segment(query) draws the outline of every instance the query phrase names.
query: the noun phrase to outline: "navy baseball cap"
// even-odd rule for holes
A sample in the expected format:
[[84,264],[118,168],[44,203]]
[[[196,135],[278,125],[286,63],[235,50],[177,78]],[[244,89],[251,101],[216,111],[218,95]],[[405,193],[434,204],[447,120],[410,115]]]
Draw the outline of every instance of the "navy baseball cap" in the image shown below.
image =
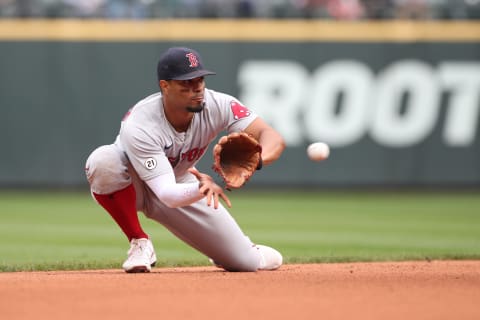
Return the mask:
[[204,68],[200,55],[193,49],[182,47],[172,47],[162,54],[158,62],[157,71],[158,80],[187,80],[208,75],[214,75],[215,73]]

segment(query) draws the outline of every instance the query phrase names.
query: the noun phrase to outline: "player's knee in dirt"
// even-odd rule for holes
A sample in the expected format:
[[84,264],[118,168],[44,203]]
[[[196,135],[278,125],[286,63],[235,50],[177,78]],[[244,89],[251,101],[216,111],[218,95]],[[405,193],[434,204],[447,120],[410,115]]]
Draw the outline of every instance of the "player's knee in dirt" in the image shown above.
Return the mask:
[[99,194],[109,194],[122,189],[126,187],[132,182],[126,165],[126,158],[120,150],[114,145],[106,145],[97,148],[92,152],[87,160],[85,168],[87,179],[93,192]]
[[235,272],[256,272],[259,266],[258,258],[255,257],[249,254],[244,254],[246,255],[242,255],[235,257],[231,257],[226,261],[215,261],[223,268],[228,271]]

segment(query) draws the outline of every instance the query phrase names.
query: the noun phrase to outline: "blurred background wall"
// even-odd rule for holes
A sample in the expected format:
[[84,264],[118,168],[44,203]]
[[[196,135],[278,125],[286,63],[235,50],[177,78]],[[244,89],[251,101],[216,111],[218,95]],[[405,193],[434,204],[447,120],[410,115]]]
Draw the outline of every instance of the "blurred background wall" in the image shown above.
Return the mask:
[[[155,69],[159,54],[168,47],[178,45],[193,47],[201,53],[208,67],[218,74],[207,78],[207,87],[235,95],[246,105],[255,110],[284,135],[288,146],[282,158],[268,169],[260,171],[249,184],[260,186],[419,186],[480,187],[480,44],[479,1],[352,1],[120,1],[16,1],[0,0],[0,102],[0,109],[3,115],[0,130],[0,187],[77,187],[86,185],[83,170],[86,157],[97,146],[113,142],[123,114],[141,98],[157,91]],[[331,158],[315,164],[306,158],[305,147],[313,141],[325,141],[332,147]],[[201,170],[210,171],[211,157],[208,153],[200,163]]]

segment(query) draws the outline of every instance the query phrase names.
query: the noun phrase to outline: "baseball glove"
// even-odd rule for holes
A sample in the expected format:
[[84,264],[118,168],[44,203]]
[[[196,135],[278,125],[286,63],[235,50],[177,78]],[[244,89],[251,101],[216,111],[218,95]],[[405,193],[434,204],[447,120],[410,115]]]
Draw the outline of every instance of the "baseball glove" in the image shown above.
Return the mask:
[[213,170],[219,174],[225,183],[227,189],[234,188],[240,188],[248,181],[255,171],[261,168],[262,164],[261,155],[262,147],[255,138],[244,132],[236,132],[220,138],[218,142],[213,149]]

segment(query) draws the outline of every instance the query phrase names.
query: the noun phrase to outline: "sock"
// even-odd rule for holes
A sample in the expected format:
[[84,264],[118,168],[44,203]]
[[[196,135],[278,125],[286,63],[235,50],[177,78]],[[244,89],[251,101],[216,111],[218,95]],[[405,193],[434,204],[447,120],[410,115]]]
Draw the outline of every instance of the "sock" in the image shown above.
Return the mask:
[[104,195],[93,193],[94,197],[98,202],[111,216],[119,226],[127,237],[130,242],[132,238],[149,238],[147,234],[143,230],[140,224],[136,208],[136,193],[133,184],[130,184],[129,186],[123,189],[107,195]]

